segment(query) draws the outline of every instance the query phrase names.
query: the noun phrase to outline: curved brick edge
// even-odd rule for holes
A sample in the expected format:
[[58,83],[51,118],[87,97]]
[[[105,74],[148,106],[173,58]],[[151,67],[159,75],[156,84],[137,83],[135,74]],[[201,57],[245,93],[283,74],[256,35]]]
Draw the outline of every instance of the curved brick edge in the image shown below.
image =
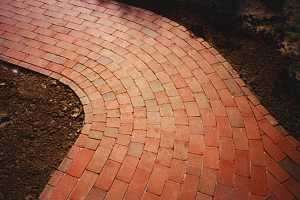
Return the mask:
[[219,53],[201,38],[194,38],[183,26],[151,12],[113,2],[90,0],[86,1],[70,0],[33,0],[11,1],[3,0],[0,4],[0,54],[2,59],[17,65],[48,75],[61,81],[72,88],[80,98],[85,110],[85,125],[78,139],[60,166],[54,173],[41,195],[40,199],[123,199],[201,199],[262,199],[272,196],[278,199],[288,199],[299,198],[299,167],[300,163],[299,144],[295,139],[287,135],[274,119],[251,92],[230,65]]

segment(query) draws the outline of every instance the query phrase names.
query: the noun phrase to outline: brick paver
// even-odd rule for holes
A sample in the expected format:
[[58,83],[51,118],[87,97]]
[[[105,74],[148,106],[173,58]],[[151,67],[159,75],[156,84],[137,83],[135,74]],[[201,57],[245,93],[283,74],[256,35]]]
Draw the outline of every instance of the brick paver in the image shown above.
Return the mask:
[[182,26],[173,21],[148,11],[111,1],[90,0],[0,0],[0,58],[9,62],[50,76],[59,80],[72,88],[80,98],[85,112],[85,123],[80,136],[41,194],[40,199],[129,199],[265,199],[293,199],[300,198],[299,168],[300,164],[299,142],[287,135],[274,119],[249,90],[228,62],[212,47],[202,39],[194,36]]

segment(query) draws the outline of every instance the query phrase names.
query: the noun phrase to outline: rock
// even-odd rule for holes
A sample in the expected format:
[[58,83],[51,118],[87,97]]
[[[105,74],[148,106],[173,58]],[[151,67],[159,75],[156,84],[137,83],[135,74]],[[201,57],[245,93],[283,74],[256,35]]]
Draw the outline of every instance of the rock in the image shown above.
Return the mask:
[[71,116],[72,118],[76,118],[81,114],[81,110],[78,108],[74,108],[76,109],[73,109]]

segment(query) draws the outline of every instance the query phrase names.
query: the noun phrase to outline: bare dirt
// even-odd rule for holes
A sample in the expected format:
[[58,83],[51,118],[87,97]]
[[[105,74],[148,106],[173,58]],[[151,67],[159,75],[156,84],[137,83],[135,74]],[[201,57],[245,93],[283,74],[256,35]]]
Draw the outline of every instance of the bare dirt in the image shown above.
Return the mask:
[[76,139],[82,127],[84,115],[82,106],[79,99],[76,95],[70,88],[54,79],[45,76],[31,71],[22,69],[16,66],[2,62],[0,62],[0,166],[0,199],[7,200],[32,199],[37,199],[40,193],[47,182],[50,174],[60,163]]

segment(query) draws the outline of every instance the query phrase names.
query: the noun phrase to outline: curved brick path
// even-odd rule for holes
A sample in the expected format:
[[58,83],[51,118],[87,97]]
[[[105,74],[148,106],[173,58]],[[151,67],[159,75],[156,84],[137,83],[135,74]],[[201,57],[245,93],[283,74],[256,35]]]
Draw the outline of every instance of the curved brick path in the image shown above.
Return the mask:
[[85,112],[85,125],[78,140],[51,179],[41,195],[41,199],[138,199],[198,199],[263,199],[267,197],[287,200],[300,198],[299,173],[300,158],[298,141],[286,135],[246,86],[229,64],[218,52],[202,39],[193,37],[183,26],[151,12],[115,3],[95,0],[0,0],[0,58],[58,79],[71,87],[81,99]]

